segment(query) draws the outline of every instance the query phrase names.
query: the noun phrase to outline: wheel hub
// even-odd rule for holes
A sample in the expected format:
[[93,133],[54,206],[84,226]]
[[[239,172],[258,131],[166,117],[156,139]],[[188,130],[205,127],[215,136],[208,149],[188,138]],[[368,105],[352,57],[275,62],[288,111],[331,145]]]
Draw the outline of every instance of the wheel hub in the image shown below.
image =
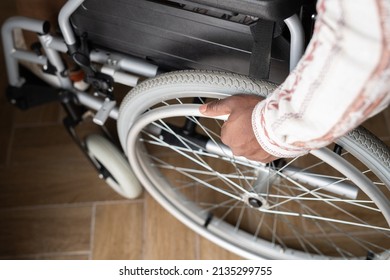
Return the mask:
[[253,207],[254,208],[259,208],[261,207],[263,203],[258,199],[253,197],[249,198],[248,201],[249,205]]
[[268,207],[268,203],[265,198],[264,198],[258,194],[254,193],[247,193],[243,195],[243,201],[250,207],[256,209],[263,209]]

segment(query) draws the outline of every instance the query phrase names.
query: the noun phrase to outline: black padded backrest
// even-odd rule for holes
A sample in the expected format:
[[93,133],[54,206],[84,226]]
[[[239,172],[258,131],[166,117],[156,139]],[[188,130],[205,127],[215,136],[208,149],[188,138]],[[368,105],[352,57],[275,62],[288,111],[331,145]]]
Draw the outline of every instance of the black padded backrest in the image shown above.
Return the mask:
[[315,0],[186,0],[189,2],[200,4],[212,7],[236,12],[244,14],[258,17],[266,20],[270,20],[274,21],[281,20],[285,19],[291,16],[298,11],[299,7],[304,4],[310,2],[315,2]]
[[[258,71],[251,66],[251,61],[262,61],[261,65],[267,66],[270,62],[264,62],[263,57],[269,58],[269,51],[264,51],[263,46],[268,46],[273,36],[273,21],[284,18],[279,10],[276,15],[271,13],[272,9],[261,12],[267,14],[260,20],[252,19],[246,21],[247,17],[241,15],[260,15],[256,13],[239,10],[226,5],[230,3],[248,3],[252,1],[257,3],[256,10],[261,11],[259,3],[287,3],[305,0],[277,0],[269,1],[238,0],[234,1],[224,0],[218,1],[224,8],[210,6],[213,0],[86,0],[72,16],[71,21],[77,35],[87,34],[92,46],[145,58],[160,66],[165,70],[192,69],[203,69],[228,71],[246,75],[261,72],[267,73],[269,71]],[[271,55],[271,64],[287,61],[280,48],[276,47]],[[287,17],[295,12],[299,11],[299,7],[293,9],[290,4]],[[272,28],[264,32],[261,27],[271,25]],[[203,1],[203,4],[190,3],[190,1]],[[274,4],[271,8],[275,9],[279,6]],[[264,56],[257,56],[256,50]],[[264,75],[254,74],[257,78]],[[242,9],[248,5],[239,5]],[[235,11],[240,15],[232,15]]]

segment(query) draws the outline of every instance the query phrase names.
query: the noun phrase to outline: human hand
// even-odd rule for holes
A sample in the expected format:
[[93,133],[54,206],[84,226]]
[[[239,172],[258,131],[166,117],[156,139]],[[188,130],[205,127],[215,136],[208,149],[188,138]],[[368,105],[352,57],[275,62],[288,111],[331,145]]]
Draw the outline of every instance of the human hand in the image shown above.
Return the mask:
[[202,105],[199,110],[204,116],[220,116],[230,114],[227,120],[223,125],[221,129],[221,141],[225,144],[230,147],[234,155],[238,156],[242,156],[248,159],[267,163],[277,159],[275,156],[269,154],[261,147],[256,138],[252,128],[252,113],[255,107],[263,98],[258,96],[250,95],[235,95],[225,99],[217,100]]

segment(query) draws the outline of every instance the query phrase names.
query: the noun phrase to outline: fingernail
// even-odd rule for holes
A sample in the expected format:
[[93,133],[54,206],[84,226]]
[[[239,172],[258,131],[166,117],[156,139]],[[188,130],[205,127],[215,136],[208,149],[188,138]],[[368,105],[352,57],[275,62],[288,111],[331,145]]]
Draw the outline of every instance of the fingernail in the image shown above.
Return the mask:
[[199,111],[202,113],[206,112],[207,108],[207,106],[208,105],[204,104],[199,107]]

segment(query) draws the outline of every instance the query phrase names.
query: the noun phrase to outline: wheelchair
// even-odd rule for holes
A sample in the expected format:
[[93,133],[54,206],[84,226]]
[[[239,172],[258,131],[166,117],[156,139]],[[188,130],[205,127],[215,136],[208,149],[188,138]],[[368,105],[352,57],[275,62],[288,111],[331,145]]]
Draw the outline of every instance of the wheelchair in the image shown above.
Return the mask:
[[[279,160],[266,164],[235,156],[220,140],[220,129],[226,117],[204,117],[198,107],[203,103],[237,94],[255,94],[266,98],[297,64],[311,35],[315,21],[315,0],[230,0],[224,1],[202,0],[68,0],[59,13],[59,32],[51,35],[49,22],[22,17],[9,18],[3,25],[2,34],[9,85],[7,95],[10,102],[20,109],[26,109],[53,101],[61,103],[67,114],[64,123],[66,129],[107,184],[125,198],[134,199],[145,189],[160,204],[175,217],[203,237],[245,258],[280,259],[390,259],[390,149],[374,135],[362,127],[357,128],[330,145],[301,157]],[[92,114],[94,122],[104,130],[104,125],[109,118],[116,121],[120,145],[115,145],[107,135],[94,134],[80,140],[75,129],[83,120],[86,114]],[[21,30],[36,32],[38,41],[28,50],[15,36]],[[123,100],[118,100],[115,92],[118,85],[129,87],[129,92]],[[22,71],[22,64],[36,75]],[[78,69],[72,76],[71,67]]]

